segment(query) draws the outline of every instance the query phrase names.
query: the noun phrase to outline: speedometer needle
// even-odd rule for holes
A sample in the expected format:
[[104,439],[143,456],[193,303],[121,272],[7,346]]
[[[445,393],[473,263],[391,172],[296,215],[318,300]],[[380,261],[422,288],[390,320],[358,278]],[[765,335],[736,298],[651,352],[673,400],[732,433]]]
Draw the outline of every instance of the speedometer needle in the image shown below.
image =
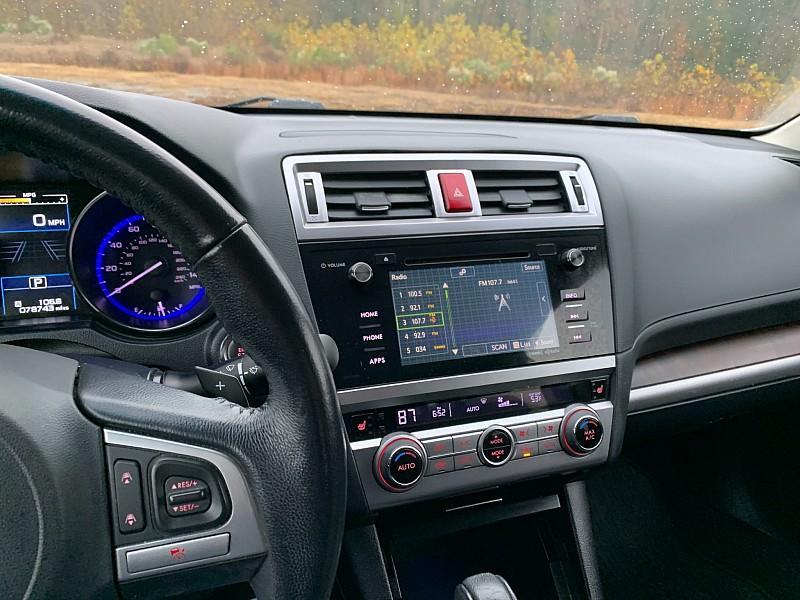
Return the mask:
[[138,275],[132,278],[109,294],[109,297],[119,293],[131,285],[135,283],[150,273],[154,271],[163,265],[163,261],[159,261],[154,264]]

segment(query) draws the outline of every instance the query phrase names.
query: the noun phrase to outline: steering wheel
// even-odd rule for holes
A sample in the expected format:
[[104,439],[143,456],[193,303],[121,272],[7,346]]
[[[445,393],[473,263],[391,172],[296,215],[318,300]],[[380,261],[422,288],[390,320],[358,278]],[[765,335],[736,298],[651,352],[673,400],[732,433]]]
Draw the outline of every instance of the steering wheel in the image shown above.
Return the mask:
[[[35,85],[0,76],[0,148],[34,157],[62,168],[115,195],[164,233],[186,256],[206,288],[222,324],[264,370],[271,390],[263,407],[247,409],[220,399],[209,399],[48,353],[0,345],[0,575],[4,597],[91,598],[116,596],[120,562],[117,524],[111,517],[110,432],[123,432],[114,439],[147,439],[175,454],[175,448],[217,457],[234,471],[222,471],[223,485],[228,485],[229,519],[240,518],[251,508],[257,520],[251,531],[228,531],[231,553],[243,535],[263,542],[263,548],[245,559],[216,565],[228,580],[249,580],[258,599],[326,599],[331,595],[343,533],[346,502],[346,443],[333,380],[316,332],[288,278],[258,234],[230,204],[188,167],[136,131],[89,107]],[[188,578],[202,578],[210,567],[194,566]],[[202,529],[182,537],[203,536]]]

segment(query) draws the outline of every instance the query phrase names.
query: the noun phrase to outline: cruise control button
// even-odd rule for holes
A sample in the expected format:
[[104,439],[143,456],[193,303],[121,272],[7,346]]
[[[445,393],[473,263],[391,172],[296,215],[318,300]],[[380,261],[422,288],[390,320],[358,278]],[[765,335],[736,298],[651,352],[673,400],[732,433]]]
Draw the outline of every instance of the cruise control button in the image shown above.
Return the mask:
[[426,474],[427,476],[451,472],[454,470],[454,465],[453,456],[448,457],[442,457],[429,460]]
[[460,454],[453,456],[454,464],[455,471],[467,469],[479,466],[480,462],[478,458],[477,452],[470,452],[468,453]]
[[172,517],[182,517],[207,511],[211,505],[211,494],[209,486],[205,481],[196,478],[179,476],[173,476],[166,479],[164,487],[166,502],[166,513]]
[[432,440],[424,441],[423,444],[427,453],[430,458],[435,458],[441,456],[448,455],[453,453],[453,439],[450,437],[445,437]]

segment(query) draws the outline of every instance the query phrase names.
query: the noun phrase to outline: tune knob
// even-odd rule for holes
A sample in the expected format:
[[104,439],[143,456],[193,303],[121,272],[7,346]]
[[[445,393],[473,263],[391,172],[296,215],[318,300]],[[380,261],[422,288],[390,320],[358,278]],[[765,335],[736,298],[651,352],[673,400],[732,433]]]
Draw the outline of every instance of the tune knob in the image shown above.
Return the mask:
[[570,405],[565,412],[565,417],[562,422],[560,432],[561,445],[566,452],[577,457],[585,456],[595,451],[602,441],[603,437],[603,425],[597,414],[586,405]]
[[572,248],[565,251],[561,254],[561,263],[567,268],[573,270],[582,267],[585,263],[586,259],[583,251],[577,248]]
[[427,454],[421,443],[411,434],[398,432],[383,439],[375,455],[374,462],[374,474],[379,484],[385,489],[392,492],[403,492],[409,490],[418,483],[424,474],[427,464]]
[[368,263],[362,262],[357,262],[350,267],[348,271],[348,276],[351,280],[361,284],[366,284],[373,278],[373,269]]

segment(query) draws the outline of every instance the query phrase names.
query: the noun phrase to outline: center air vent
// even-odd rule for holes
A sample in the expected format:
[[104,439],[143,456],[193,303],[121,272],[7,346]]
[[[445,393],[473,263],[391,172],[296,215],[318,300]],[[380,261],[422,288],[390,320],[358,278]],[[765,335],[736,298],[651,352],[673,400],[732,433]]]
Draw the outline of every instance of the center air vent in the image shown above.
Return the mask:
[[425,171],[411,172],[345,173],[322,174],[322,180],[329,221],[347,221],[393,219],[408,219],[432,217],[434,213]]
[[483,215],[533,214],[560,213],[569,211],[569,200],[565,192],[561,177],[557,171],[473,171],[476,186]]

